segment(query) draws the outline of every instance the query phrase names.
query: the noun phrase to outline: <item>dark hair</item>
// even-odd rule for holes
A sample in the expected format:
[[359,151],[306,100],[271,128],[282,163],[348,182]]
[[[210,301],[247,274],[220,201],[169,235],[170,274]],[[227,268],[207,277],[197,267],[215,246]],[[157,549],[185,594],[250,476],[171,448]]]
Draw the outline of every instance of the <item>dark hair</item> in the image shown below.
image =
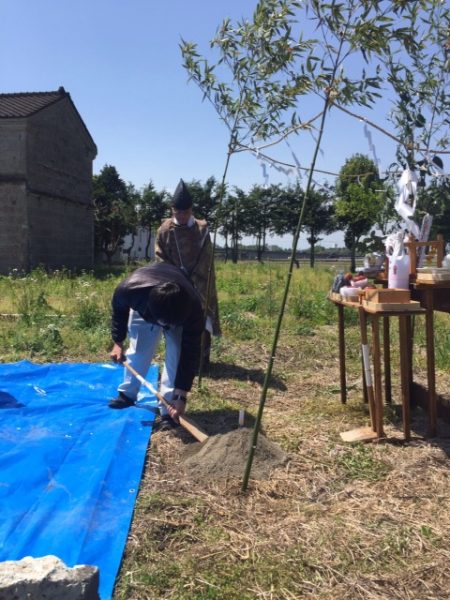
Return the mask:
[[187,291],[180,287],[177,283],[171,282],[166,282],[152,287],[149,293],[148,303],[148,307],[155,321],[162,322],[169,325],[178,325],[184,323],[189,313],[191,306],[191,299]]

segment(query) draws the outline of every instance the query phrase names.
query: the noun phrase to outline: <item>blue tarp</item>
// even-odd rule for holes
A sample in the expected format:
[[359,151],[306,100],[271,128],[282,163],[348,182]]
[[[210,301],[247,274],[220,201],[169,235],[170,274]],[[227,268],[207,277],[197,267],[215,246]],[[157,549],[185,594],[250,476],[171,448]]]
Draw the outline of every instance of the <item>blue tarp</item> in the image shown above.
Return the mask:
[[[22,361],[10,364],[0,364],[0,561],[21,559],[26,556],[39,557],[51,554],[57,556],[70,567],[79,564],[97,565],[100,570],[100,595],[103,600],[110,600],[126,541],[142,473],[156,408],[155,398],[143,390],[137,406],[124,410],[112,410],[107,407],[108,399],[115,396],[117,387],[123,376],[123,367],[110,364],[75,364],[71,363],[38,365]],[[158,369],[155,364],[146,377],[156,385]]]

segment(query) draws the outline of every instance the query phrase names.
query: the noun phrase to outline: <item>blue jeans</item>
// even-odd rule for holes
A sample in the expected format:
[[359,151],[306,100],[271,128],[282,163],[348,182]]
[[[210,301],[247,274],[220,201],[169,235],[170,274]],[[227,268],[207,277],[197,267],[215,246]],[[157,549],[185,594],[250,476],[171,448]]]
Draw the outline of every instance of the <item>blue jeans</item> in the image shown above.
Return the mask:
[[[165,339],[165,361],[160,384],[160,393],[169,402],[172,398],[176,374],[180,357],[182,326],[172,326],[168,329],[164,329],[158,325],[146,322],[137,312],[132,310],[130,314],[128,326],[129,347],[126,353],[127,360],[133,368],[145,378],[157,349],[162,333]],[[141,384],[131,373],[125,369],[123,382],[117,389],[132,400],[136,400]],[[167,414],[167,409],[159,403],[160,414]]]

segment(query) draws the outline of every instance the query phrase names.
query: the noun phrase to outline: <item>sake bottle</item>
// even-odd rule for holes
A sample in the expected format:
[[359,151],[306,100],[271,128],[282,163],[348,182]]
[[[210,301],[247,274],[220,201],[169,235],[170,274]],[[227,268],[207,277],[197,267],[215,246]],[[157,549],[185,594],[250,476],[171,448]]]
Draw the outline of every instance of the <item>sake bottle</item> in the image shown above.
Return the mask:
[[409,255],[405,251],[403,240],[403,236],[399,235],[395,241],[395,242],[392,254],[388,256],[389,261],[388,282],[388,288],[409,289],[410,259]]

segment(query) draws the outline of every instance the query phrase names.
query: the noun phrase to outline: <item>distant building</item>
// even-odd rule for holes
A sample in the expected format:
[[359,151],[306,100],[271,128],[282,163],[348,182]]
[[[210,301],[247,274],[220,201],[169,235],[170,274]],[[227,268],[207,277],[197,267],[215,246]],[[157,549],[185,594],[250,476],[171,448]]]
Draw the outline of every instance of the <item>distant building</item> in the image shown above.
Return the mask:
[[117,262],[131,262],[147,260],[153,260],[155,256],[155,239],[156,231],[151,231],[148,227],[138,226],[134,234],[127,234],[124,238],[123,243],[117,253],[117,256],[114,257]]
[[91,136],[68,93],[61,87],[58,91],[43,92],[0,94],[0,273],[7,273],[15,268],[27,271],[41,264],[49,268],[66,267],[72,269],[92,268],[94,259],[94,220],[92,198],[92,164],[98,150]]

